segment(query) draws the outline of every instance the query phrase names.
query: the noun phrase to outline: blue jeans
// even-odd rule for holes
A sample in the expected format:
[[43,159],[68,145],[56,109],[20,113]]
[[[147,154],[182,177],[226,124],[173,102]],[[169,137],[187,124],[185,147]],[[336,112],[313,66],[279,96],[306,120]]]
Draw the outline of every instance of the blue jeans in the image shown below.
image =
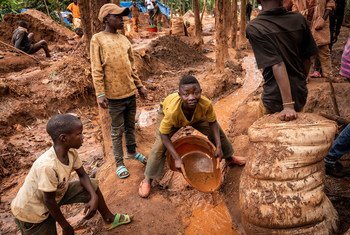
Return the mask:
[[339,135],[335,140],[330,150],[325,159],[325,162],[335,162],[339,160],[343,155],[349,152],[350,152],[350,123]]

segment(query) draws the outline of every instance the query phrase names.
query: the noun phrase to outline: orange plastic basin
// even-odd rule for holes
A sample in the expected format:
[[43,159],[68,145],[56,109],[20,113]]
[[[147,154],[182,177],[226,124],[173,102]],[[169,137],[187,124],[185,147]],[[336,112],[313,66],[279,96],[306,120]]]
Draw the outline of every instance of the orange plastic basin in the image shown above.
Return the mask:
[[[215,148],[211,142],[207,139],[201,136],[189,135],[190,136],[185,136],[178,139],[173,143],[175,149],[182,159],[184,166],[184,177],[188,183],[198,190],[202,192],[212,192],[218,189],[222,182],[222,177],[221,172],[219,168],[217,168],[217,160],[213,156]],[[168,163],[171,170],[176,171],[178,170],[175,167],[174,161],[168,152],[166,154]]]

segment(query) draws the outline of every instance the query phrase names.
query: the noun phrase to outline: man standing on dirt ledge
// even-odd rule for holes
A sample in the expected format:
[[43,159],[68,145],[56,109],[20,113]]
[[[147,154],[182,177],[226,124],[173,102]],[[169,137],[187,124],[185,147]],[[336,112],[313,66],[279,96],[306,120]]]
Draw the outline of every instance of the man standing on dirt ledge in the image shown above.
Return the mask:
[[131,44],[125,36],[117,32],[118,29],[123,29],[123,16],[129,15],[129,8],[122,8],[114,4],[110,3],[102,6],[99,13],[98,19],[105,24],[105,30],[94,35],[91,40],[90,47],[90,52],[92,73],[98,104],[105,109],[109,108],[109,111],[112,121],[111,127],[112,145],[117,167],[117,176],[122,179],[128,177],[129,173],[123,162],[122,136],[125,131],[125,140],[128,154],[128,158],[133,158],[146,165],[146,158],[140,153],[136,153],[135,128],[136,102],[136,89],[142,98],[146,98],[147,92],[137,74],[133,66],[134,60]]
[[317,54],[317,47],[305,18],[299,13],[288,12],[283,6],[283,0],[257,0],[262,6],[262,12],[247,26],[246,35],[252,46],[256,60],[259,69],[263,69],[263,73],[264,81],[262,99],[263,105],[265,109],[263,114],[279,112],[280,119],[284,121],[289,121],[297,118],[297,112],[301,112],[306,102],[308,92],[306,84],[306,80],[310,67],[310,63],[311,57]]

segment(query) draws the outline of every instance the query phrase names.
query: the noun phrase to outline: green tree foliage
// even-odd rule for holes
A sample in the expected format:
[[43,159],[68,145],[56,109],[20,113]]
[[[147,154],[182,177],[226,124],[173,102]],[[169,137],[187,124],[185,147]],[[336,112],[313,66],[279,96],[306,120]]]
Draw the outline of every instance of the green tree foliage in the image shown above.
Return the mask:
[[[36,9],[43,12],[47,13],[48,10],[50,14],[50,15],[55,11],[59,9],[60,10],[65,10],[65,9],[71,1],[69,0],[0,0],[0,20],[2,20],[4,15],[8,13],[16,13],[20,12],[21,9],[25,8],[29,8]],[[47,9],[46,7],[47,4]]]

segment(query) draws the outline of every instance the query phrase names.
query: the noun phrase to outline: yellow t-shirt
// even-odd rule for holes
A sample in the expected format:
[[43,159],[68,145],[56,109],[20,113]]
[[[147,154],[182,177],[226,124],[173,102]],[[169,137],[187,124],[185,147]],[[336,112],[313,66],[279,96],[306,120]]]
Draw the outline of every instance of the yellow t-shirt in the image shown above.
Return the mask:
[[196,123],[205,121],[210,122],[216,122],[216,116],[211,102],[207,97],[201,96],[193,115],[191,120],[187,120],[182,110],[182,100],[178,93],[173,93],[166,97],[161,104],[163,110],[164,116],[162,120],[160,125],[159,130],[161,134],[170,134],[173,128],[179,128],[192,125]]
[[22,186],[11,204],[11,211],[16,218],[22,221],[32,223],[39,223],[48,218],[49,214],[48,210],[44,202],[43,195],[44,197],[44,192],[56,192],[56,201],[57,203],[62,199],[68,188],[70,176],[72,171],[81,167],[82,163],[75,149],[70,149],[68,153],[69,161],[69,165],[62,164],[57,157],[53,147],[51,147],[34,162]]
[[73,19],[74,18],[80,18],[80,11],[79,6],[73,3],[72,3],[68,5],[67,9],[72,12]]

